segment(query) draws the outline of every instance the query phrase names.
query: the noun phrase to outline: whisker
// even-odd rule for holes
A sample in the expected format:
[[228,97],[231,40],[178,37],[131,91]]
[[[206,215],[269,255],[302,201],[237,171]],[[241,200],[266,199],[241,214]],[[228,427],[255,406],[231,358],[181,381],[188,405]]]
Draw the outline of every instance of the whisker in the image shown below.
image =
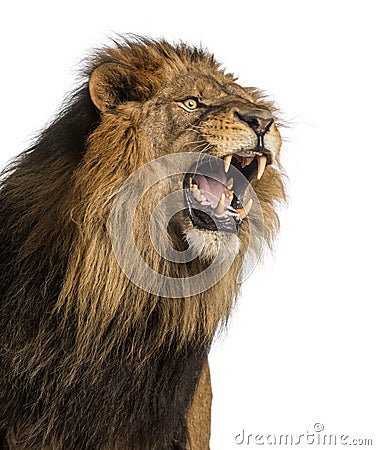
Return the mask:
[[[193,153],[196,149],[198,149],[203,145],[206,143],[201,143],[203,144],[200,144],[196,146],[192,149]],[[205,152],[205,149],[207,146],[202,150],[200,150],[200,152],[201,154],[204,150]]]
[[206,141],[205,141],[201,139],[201,140],[194,141],[190,141],[190,142],[184,144],[183,147],[189,145],[197,143],[206,144]]
[[192,131],[200,135],[201,133],[197,130],[196,130],[193,128],[187,128],[187,131]]
[[201,136],[205,137],[209,137],[211,135],[203,133],[202,133],[199,131],[192,128],[187,128],[186,132],[187,131],[192,131]]

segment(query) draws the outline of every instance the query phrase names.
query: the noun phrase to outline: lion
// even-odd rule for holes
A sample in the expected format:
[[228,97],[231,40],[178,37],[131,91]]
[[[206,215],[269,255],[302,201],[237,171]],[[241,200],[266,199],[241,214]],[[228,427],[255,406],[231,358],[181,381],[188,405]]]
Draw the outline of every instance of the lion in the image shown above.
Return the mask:
[[[277,126],[277,108],[256,88],[242,88],[206,49],[139,37],[123,37],[112,45],[93,52],[83,70],[81,86],[69,97],[54,120],[42,131],[36,141],[4,170],[1,180],[0,325],[1,358],[0,395],[0,447],[4,449],[89,450],[209,449],[211,392],[208,355],[215,333],[225,327],[240,289],[238,278],[248,253],[255,251],[256,240],[272,244],[280,225],[276,206],[285,199],[284,176],[280,161],[281,136]],[[122,229],[122,217],[126,219],[134,192],[121,189],[131,175],[164,157],[177,158],[182,154],[202,156],[185,173],[159,179],[140,200],[131,221],[134,230]],[[171,214],[163,229],[168,243],[178,254],[191,250],[193,257],[185,262],[169,260],[153,247],[148,223],[161,200],[174,192],[180,209]],[[124,272],[122,264],[132,262],[137,253],[126,253],[123,263],[115,253],[112,233],[117,230],[122,249],[132,238],[144,262],[163,280],[146,288],[138,284],[149,281],[145,273],[134,270],[135,281]],[[211,276],[226,265],[226,272],[208,286],[191,281],[214,265]],[[167,280],[176,280],[177,295],[163,291]],[[125,215],[117,215],[115,206],[120,192],[125,192],[118,203]],[[251,189],[257,197],[246,200],[247,189]],[[133,188],[146,182],[139,177]],[[260,213],[252,212],[256,202]],[[159,177],[158,169],[148,171]]]

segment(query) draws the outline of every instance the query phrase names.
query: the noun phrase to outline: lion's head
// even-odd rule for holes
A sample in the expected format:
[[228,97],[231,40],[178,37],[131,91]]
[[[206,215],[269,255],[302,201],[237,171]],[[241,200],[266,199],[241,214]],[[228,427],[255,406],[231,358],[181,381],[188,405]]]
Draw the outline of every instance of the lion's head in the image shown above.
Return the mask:
[[[233,75],[225,73],[211,55],[202,50],[192,49],[184,45],[174,47],[165,42],[144,41],[129,43],[99,54],[90,67],[90,93],[92,100],[102,115],[102,121],[95,134],[95,149],[105,139],[103,146],[109,146],[109,129],[118,149],[129,130],[129,123],[136,139],[127,158],[131,171],[153,159],[169,154],[181,152],[199,152],[202,158],[194,163],[185,177],[165,187],[164,195],[179,186],[184,188],[184,211],[172,221],[175,233],[174,240],[181,238],[196,250],[202,260],[212,260],[219,251],[219,243],[224,243],[222,252],[232,255],[239,251],[242,223],[250,213],[252,200],[245,195],[249,182],[257,194],[265,222],[264,237],[270,243],[279,222],[274,211],[274,202],[284,198],[279,161],[281,138],[276,123],[275,108],[254,88],[244,88],[237,84]],[[210,160],[209,155],[218,158]]]

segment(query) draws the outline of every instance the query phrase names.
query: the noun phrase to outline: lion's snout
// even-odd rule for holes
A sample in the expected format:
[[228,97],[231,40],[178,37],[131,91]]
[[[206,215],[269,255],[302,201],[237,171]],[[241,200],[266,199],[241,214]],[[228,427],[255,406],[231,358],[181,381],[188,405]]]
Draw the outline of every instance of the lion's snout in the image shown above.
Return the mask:
[[258,137],[262,136],[269,131],[271,126],[274,121],[273,117],[268,112],[260,110],[251,110],[247,112],[241,112],[235,111],[234,114],[235,118],[245,123],[255,132]]

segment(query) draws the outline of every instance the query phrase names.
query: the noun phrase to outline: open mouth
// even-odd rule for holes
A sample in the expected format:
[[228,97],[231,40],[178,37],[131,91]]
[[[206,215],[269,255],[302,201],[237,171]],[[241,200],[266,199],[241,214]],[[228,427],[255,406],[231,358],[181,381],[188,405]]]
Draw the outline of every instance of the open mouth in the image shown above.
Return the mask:
[[267,153],[259,151],[243,151],[229,154],[220,159],[215,157],[209,156],[194,165],[185,176],[183,184],[186,202],[190,219],[195,226],[209,230],[237,233],[239,224],[246,218],[252,208],[252,199],[245,200],[245,194],[250,182],[254,178],[261,179],[265,169],[266,165],[270,163],[270,158]]

